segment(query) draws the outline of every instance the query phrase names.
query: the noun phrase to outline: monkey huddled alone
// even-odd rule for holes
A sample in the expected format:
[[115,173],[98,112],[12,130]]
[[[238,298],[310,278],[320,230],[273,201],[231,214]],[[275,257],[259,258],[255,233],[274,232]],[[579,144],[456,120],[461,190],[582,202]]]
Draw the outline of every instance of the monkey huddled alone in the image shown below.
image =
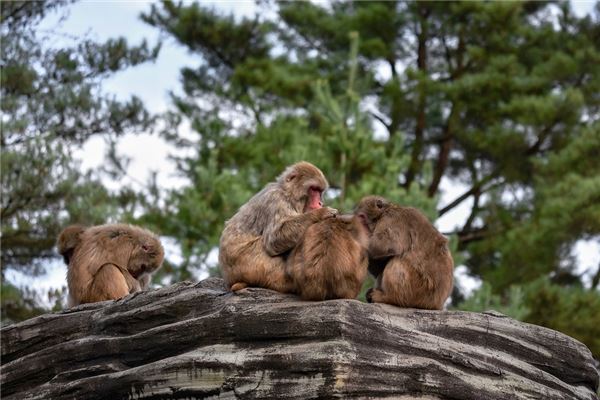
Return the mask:
[[65,228],[58,237],[57,246],[59,251],[68,267],[67,278],[69,293],[69,306],[108,300],[116,300],[129,294],[148,288],[152,274],[161,266],[164,258],[164,250],[157,236],[147,230],[137,226],[122,224],[109,224],[90,227],[75,225]]
[[369,257],[369,271],[377,278],[376,287],[367,293],[368,302],[392,304],[396,306],[440,310],[451,292],[453,285],[453,261],[446,238],[439,232],[421,212],[413,208],[396,205],[379,196],[368,196],[361,200],[354,214],[362,219],[370,234],[368,249]]

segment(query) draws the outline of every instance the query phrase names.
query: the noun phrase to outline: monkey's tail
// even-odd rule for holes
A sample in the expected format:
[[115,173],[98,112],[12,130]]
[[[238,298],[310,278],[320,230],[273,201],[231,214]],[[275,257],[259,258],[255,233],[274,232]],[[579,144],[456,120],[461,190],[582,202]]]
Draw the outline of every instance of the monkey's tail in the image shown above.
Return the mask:
[[63,257],[65,264],[68,265],[75,249],[81,241],[81,234],[85,231],[86,227],[79,225],[72,225],[65,228],[59,235],[57,241],[57,245],[58,251]]

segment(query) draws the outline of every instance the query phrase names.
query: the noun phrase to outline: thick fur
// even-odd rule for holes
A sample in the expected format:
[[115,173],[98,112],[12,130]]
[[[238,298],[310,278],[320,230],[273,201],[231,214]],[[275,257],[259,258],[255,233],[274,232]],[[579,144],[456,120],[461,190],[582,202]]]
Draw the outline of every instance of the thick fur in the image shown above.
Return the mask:
[[79,226],[72,226],[65,228],[58,238],[57,245],[68,266],[67,279],[69,290],[69,306],[74,306],[79,304],[118,299],[130,294],[147,288],[150,282],[151,274],[161,266],[164,258],[164,250],[159,240],[152,232],[136,226],[123,224],[111,224],[86,228]]
[[85,231],[86,227],[81,225],[71,225],[64,229],[59,235],[57,242],[57,247],[59,252],[63,257],[63,259],[66,265],[69,265],[71,259],[74,251],[76,247],[81,241],[80,235]]
[[348,216],[339,216],[313,224],[306,230],[304,240],[292,252],[288,260],[288,270],[293,279],[296,292],[305,300],[322,300],[343,298],[348,299],[355,299],[360,291],[367,274],[368,260],[367,252],[368,240],[368,234],[358,217]]
[[429,309],[442,309],[453,288],[453,261],[446,239],[418,209],[393,204],[381,197],[369,196],[361,200],[355,214],[361,218],[371,233],[369,241],[369,270],[377,279],[376,287],[368,293],[368,300],[377,303],[384,303],[407,307]]
[[308,194],[310,187],[317,188],[322,192],[329,186],[323,174],[318,168],[308,162],[300,162],[286,168],[276,181],[268,184],[245,204],[239,210],[225,225],[220,241],[219,262],[224,279],[233,292],[251,286],[267,288],[282,292],[293,292],[293,283],[285,270],[285,258],[293,248],[297,246],[307,228],[314,223],[335,215],[334,209],[322,208],[305,212],[309,199]]

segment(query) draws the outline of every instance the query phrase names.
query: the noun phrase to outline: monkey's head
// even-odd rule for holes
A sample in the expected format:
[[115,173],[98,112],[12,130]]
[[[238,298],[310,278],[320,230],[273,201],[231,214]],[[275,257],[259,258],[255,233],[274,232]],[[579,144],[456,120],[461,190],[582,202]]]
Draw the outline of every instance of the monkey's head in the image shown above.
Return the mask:
[[58,251],[63,257],[63,259],[66,265],[69,265],[71,259],[76,248],[81,242],[81,236],[87,227],[80,225],[70,225],[63,230],[59,235],[57,241],[57,245]]
[[323,206],[322,199],[322,194],[328,187],[328,183],[323,173],[317,167],[310,163],[303,161],[287,167],[285,171],[276,179],[278,183],[289,198],[290,202],[298,212],[307,212],[311,210],[318,209]]
[[392,207],[392,203],[380,196],[366,196],[360,201],[355,210],[354,214],[361,219],[361,221],[368,230],[372,233],[377,222],[388,208]]
[[161,266],[164,259],[164,249],[157,236],[147,230],[137,227],[131,227],[131,235],[126,239],[131,240],[132,250],[127,266],[127,269],[136,280],[143,274],[151,274]]
[[122,268],[126,268],[135,279],[146,273],[150,274],[160,267],[164,258],[164,250],[157,236],[150,231],[134,225],[122,224],[107,224],[88,228],[81,236],[81,245],[75,250],[74,257],[80,263],[89,264],[96,268],[108,262],[116,264]]

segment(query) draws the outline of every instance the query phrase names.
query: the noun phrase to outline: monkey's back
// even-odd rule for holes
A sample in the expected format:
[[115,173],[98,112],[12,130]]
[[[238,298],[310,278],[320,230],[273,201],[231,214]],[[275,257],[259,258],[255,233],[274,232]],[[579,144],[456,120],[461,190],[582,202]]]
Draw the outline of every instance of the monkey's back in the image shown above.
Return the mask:
[[296,289],[302,298],[309,300],[322,300],[340,298],[356,298],[366,277],[368,260],[366,249],[366,234],[361,231],[360,222],[354,218],[344,216],[327,219],[312,225],[307,229],[303,242],[293,254],[293,273],[296,284]]
[[445,301],[452,291],[454,262],[448,245],[448,241],[422,213],[416,208],[396,206],[393,212],[396,216],[398,224],[397,229],[409,230],[411,241],[410,248],[403,254],[391,258],[385,267],[383,283],[383,289],[394,299],[393,304],[405,307],[412,307],[430,309],[442,309]]

